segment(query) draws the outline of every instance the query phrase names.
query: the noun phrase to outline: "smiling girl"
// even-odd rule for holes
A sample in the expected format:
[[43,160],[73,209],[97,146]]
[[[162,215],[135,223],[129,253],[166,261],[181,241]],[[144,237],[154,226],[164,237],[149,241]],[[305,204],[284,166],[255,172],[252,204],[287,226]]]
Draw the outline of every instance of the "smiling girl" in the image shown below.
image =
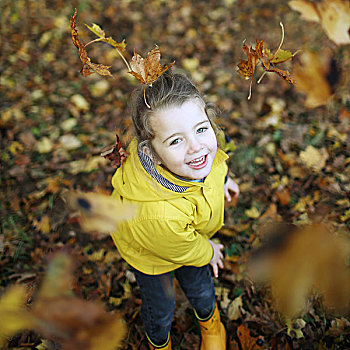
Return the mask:
[[230,190],[236,198],[239,193],[237,184],[227,176],[226,154],[217,147],[217,142],[211,119],[214,111],[207,106],[196,87],[183,75],[166,72],[150,87],[146,86],[145,95],[150,108],[144,102],[144,85],[137,88],[131,96],[130,104],[136,137],[128,147],[129,156],[113,177],[112,182],[114,189],[113,195],[127,203],[137,203],[138,213],[134,219],[119,224],[116,232],[112,233],[112,237],[122,257],[131,265],[141,292],[142,303],[141,314],[149,343],[150,349],[171,349],[170,330],[175,304],[172,275],[176,277],[193,308],[200,325],[202,338],[201,350],[217,350],[226,349],[226,333],[215,302],[215,291],[209,267],[210,264],[216,278],[218,274],[218,269],[223,267],[223,245],[214,243],[209,239],[222,227],[224,215],[224,198],[231,201]]

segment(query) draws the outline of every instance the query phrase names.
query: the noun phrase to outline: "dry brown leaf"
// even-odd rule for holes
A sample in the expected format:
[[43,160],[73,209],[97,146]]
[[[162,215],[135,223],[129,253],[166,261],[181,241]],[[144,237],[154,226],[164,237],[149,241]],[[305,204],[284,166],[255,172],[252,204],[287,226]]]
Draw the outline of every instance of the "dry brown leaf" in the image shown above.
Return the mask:
[[132,71],[129,73],[135,76],[137,80],[139,80],[142,84],[146,84],[152,86],[153,82],[159,78],[162,74],[172,66],[175,62],[170,63],[170,64],[163,67],[160,63],[160,51],[158,46],[157,46],[148,53],[146,58],[142,58],[138,53],[134,53],[134,55],[130,64]]
[[75,18],[77,13],[77,8],[74,14],[70,19],[71,31],[71,35],[73,43],[78,49],[78,53],[83,65],[80,72],[85,77],[90,75],[94,72],[99,73],[97,74],[111,76],[113,75],[109,71],[110,66],[106,66],[101,64],[96,64],[92,63],[86,52],[85,45],[79,40],[78,36],[78,32],[76,26]]
[[234,339],[230,342],[230,346],[229,349],[232,350],[255,350],[264,349],[263,344],[264,344],[263,337],[258,337],[256,338],[251,336],[249,330],[246,326],[242,324],[242,325],[239,326],[237,330],[237,334],[238,342]]
[[288,190],[284,188],[283,189],[277,190],[276,193],[277,197],[279,201],[282,206],[288,205],[290,201],[290,194]]
[[327,79],[327,74],[329,70],[331,57],[329,51],[324,51],[320,54],[317,54],[309,50],[304,50],[300,57],[300,64],[295,64],[293,70],[293,75],[296,81],[296,89],[306,94],[305,108],[315,108],[327,104],[332,94],[331,87]]

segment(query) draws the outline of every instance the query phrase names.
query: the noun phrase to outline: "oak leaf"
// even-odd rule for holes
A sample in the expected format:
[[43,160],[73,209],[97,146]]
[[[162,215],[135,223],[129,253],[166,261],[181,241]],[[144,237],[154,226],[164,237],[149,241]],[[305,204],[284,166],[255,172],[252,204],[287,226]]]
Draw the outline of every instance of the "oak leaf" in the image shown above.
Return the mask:
[[175,61],[165,66],[160,65],[160,58],[161,54],[158,46],[157,46],[148,53],[146,58],[142,58],[139,54],[135,52],[130,63],[132,71],[128,72],[137,78],[142,84],[146,84],[150,86],[167,70],[175,63]]
[[90,58],[88,57],[87,52],[83,43],[79,40],[78,33],[76,26],[75,18],[77,13],[77,8],[74,14],[70,19],[71,31],[71,35],[73,43],[78,49],[78,53],[83,65],[80,72],[85,77],[90,75],[94,72],[99,73],[97,74],[103,75],[112,76],[109,70],[110,66],[106,66],[101,64],[96,64],[92,63]]

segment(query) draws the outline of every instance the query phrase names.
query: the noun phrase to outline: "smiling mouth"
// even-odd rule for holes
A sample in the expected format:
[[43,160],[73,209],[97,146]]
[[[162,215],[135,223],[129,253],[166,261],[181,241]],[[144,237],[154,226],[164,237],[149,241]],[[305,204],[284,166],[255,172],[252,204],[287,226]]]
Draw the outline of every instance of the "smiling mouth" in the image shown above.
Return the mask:
[[205,155],[191,161],[186,164],[190,166],[193,168],[200,168],[206,165],[207,161],[207,155]]

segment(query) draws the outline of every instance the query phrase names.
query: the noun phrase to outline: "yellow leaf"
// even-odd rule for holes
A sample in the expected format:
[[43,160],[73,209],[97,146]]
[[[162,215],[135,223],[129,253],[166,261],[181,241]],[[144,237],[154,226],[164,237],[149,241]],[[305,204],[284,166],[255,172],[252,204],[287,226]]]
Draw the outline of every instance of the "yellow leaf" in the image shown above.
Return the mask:
[[296,81],[296,89],[306,94],[307,97],[305,103],[305,107],[310,108],[315,108],[327,104],[332,92],[330,85],[327,79],[327,74],[329,73],[331,64],[331,53],[325,49],[323,52],[318,54],[309,50],[304,50],[300,57],[301,64],[296,64],[293,69],[293,75]]
[[256,219],[257,218],[260,216],[260,213],[256,207],[251,207],[250,209],[246,209],[245,212],[245,213],[248,217]]
[[350,207],[349,209],[345,211],[345,212],[341,217],[341,221],[345,222],[346,221],[350,219]]
[[337,0],[323,0],[321,3],[317,4],[318,9],[321,19],[321,24],[325,32],[330,39],[337,44],[340,45],[350,44],[350,5],[349,1]]
[[302,20],[303,19],[309,21],[319,22],[319,16],[316,5],[313,3],[303,0],[299,0],[301,1],[295,0],[297,1],[289,1],[289,6],[294,10],[300,12]]
[[69,192],[66,197],[69,207],[74,210],[79,210],[82,216],[81,225],[82,229],[87,232],[96,231],[108,234],[112,232],[116,229],[118,222],[132,218],[135,211],[135,206],[124,204],[115,198],[97,193],[89,193]]
[[126,332],[126,328],[121,317],[118,315],[111,315],[109,320],[100,326],[95,329],[91,339],[89,348],[86,350],[114,350],[118,347],[124,336]]
[[319,150],[310,145],[308,145],[305,151],[301,151],[300,153],[300,157],[303,162],[307,167],[311,168],[316,171],[320,171],[325,165],[328,158],[328,154],[325,148],[323,148]]
[[32,327],[34,323],[34,319],[24,307],[26,290],[25,291],[25,286],[21,285],[11,286],[1,297],[0,302],[0,345],[5,344],[7,337],[10,337],[23,330]]

